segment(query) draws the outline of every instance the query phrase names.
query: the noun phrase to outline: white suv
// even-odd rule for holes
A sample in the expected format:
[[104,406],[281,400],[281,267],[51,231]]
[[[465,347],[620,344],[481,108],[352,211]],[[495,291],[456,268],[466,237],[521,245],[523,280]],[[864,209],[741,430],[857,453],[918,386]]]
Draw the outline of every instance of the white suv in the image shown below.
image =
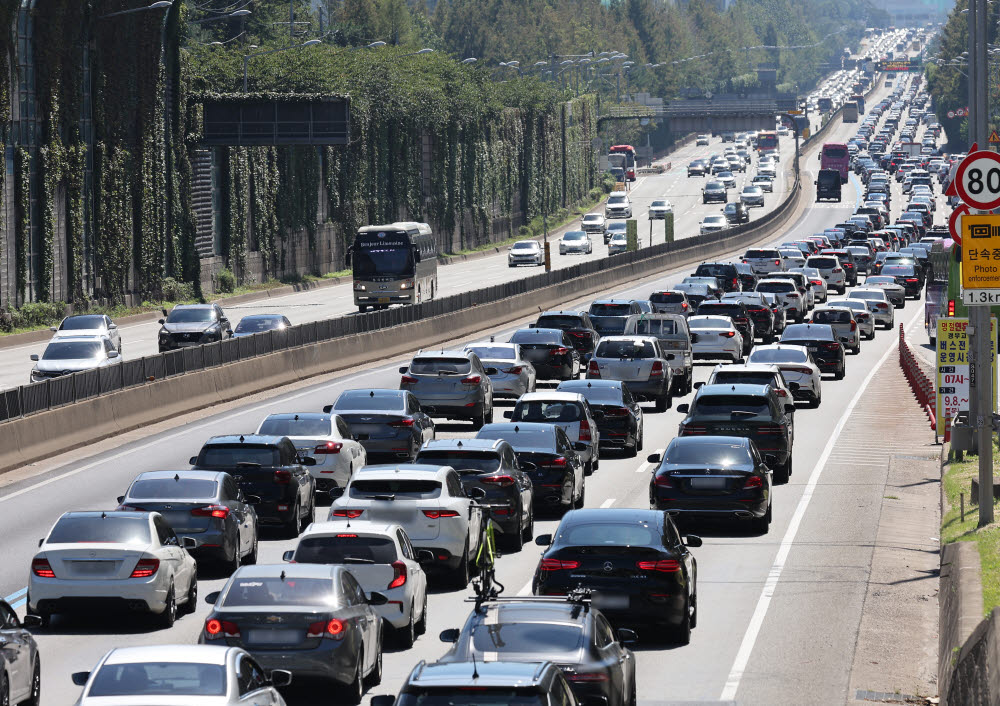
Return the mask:
[[609,196],[605,205],[605,218],[609,219],[614,218],[632,218],[632,207],[630,199],[625,191],[612,191]]

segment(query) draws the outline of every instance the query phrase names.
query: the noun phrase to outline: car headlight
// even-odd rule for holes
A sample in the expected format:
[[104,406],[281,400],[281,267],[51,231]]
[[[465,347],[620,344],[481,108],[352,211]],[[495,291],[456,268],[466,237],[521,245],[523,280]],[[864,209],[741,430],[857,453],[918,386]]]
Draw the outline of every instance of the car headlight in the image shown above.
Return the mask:
[[366,291],[366,286],[363,284],[356,282],[355,281],[354,287],[355,291]]
[[414,284],[413,280],[406,280],[401,283],[400,289],[404,290],[413,288]]

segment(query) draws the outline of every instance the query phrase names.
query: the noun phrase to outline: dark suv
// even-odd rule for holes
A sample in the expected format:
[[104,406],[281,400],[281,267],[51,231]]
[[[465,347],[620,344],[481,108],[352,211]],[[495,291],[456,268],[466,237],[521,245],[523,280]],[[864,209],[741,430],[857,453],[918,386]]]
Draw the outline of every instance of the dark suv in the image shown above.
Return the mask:
[[577,378],[581,368],[580,357],[568,333],[559,329],[543,328],[518,329],[508,342],[520,345],[523,358],[531,363],[536,370],[537,380],[548,380],[552,379],[563,380]]
[[786,328],[779,342],[788,345],[800,345],[807,348],[821,372],[832,372],[837,380],[843,379],[846,372],[846,362],[844,341],[838,338],[829,324],[796,324]]
[[743,339],[743,350],[744,356],[750,352],[756,335],[754,321],[751,317],[747,306],[739,301],[723,300],[716,302],[707,301],[700,305],[698,311],[699,316],[709,315],[728,316],[733,322]]
[[559,311],[548,311],[541,314],[531,328],[539,328],[560,329],[566,332],[583,362],[588,362],[594,351],[600,336],[594,326],[587,312],[557,310]]
[[794,402],[781,399],[770,385],[725,383],[701,386],[691,403],[679,405],[678,411],[687,415],[679,425],[678,436],[731,436],[747,437],[754,441],[761,454],[773,457],[773,471],[775,483],[786,483],[792,471],[793,427]]
[[643,314],[638,301],[623,299],[599,299],[592,302],[588,313],[595,328],[601,335],[622,335],[628,316]]
[[733,263],[706,262],[700,264],[694,272],[694,276],[715,277],[719,281],[720,285],[724,292],[741,291],[742,287],[740,273]]
[[158,320],[161,327],[158,336],[158,348],[161,353],[166,351],[208,343],[217,342],[232,337],[233,333],[228,319],[221,308],[216,304],[177,305],[167,315],[164,309],[165,319]]

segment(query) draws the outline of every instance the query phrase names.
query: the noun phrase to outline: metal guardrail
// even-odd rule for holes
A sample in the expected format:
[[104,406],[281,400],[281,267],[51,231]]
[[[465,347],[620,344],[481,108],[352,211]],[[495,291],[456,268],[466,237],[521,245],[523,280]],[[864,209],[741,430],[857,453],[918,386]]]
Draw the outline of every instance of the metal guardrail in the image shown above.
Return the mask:
[[905,337],[903,324],[899,326],[899,362],[905,376],[919,404],[929,419],[931,428],[937,436],[936,419],[936,394],[935,385],[924,372],[918,360],[910,348]]

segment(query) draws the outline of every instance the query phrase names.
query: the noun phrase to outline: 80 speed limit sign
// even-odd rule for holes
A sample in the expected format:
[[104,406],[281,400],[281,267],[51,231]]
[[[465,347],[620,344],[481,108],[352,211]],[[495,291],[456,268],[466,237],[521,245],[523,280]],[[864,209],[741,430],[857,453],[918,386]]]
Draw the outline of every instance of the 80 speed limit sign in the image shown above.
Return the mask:
[[984,210],[991,210],[1000,206],[1000,154],[989,151],[974,151],[961,161],[956,171],[955,186],[958,193],[964,203],[973,208]]

